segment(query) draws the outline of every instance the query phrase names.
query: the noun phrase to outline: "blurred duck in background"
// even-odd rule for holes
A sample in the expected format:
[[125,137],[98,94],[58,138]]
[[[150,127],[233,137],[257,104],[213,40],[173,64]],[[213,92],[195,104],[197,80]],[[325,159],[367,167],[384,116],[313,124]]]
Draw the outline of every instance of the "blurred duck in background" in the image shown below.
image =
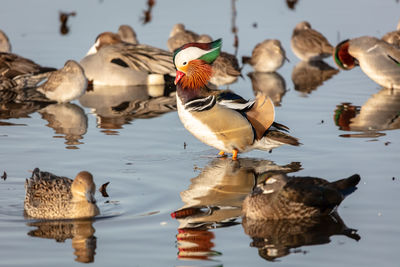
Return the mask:
[[333,56],[336,64],[341,68],[348,71],[356,66],[359,66],[367,76],[378,84],[386,88],[393,88],[400,89],[400,49],[397,47],[377,38],[368,36],[365,36],[343,41],[336,46]]
[[9,41],[8,37],[1,29],[0,32],[0,52],[11,53],[11,45]]
[[[4,32],[0,30],[0,90],[10,89],[17,88],[22,88],[28,81],[27,77],[33,74],[39,74],[48,72],[56,70],[55,68],[41,66],[33,61],[20,56],[16,54],[11,53],[11,45],[7,36]],[[17,80],[20,75],[27,75],[25,78]],[[44,75],[44,77],[48,77],[48,75]],[[32,83],[36,84],[37,82]]]
[[180,23],[174,25],[170,33],[169,38],[167,42],[167,46],[169,50],[169,51],[173,52],[176,49],[187,43],[198,42],[207,43],[212,41],[212,38],[208,35],[202,34],[204,35],[200,35],[192,31],[186,29],[184,25],[185,24]]
[[135,44],[124,42],[119,35],[111,32],[104,32],[97,37],[95,43],[84,58],[80,62],[89,81],[96,85],[124,86],[139,85],[165,84],[168,75],[175,76],[175,69],[172,60],[172,53],[152,46],[140,44]]
[[400,50],[400,19],[399,21],[396,30],[385,34],[382,38],[382,40],[390,44],[396,45]]
[[322,34],[311,28],[310,22],[304,21],[297,24],[293,32],[291,39],[291,46],[294,53],[298,58],[304,61],[308,61],[321,60],[332,55],[333,49],[332,45],[328,41]]
[[256,45],[252,52],[252,56],[248,57],[244,56],[242,59],[243,64],[247,63],[251,65],[255,72],[274,72],[278,69],[283,65],[285,60],[287,60],[285,51],[282,46],[280,41],[275,39],[268,39]]
[[117,33],[120,37],[123,42],[125,42],[133,44],[139,44],[139,40],[138,42],[136,33],[131,26],[127,25],[120,25]]
[[[1,90],[0,98],[1,102],[15,102],[19,103],[27,101],[52,102],[65,103],[78,98],[85,93],[87,86],[87,79],[81,66],[76,61],[68,60],[65,64],[63,68],[49,72],[36,74],[29,74],[19,75],[10,80],[6,80],[1,85]],[[38,83],[43,82],[42,85]]]

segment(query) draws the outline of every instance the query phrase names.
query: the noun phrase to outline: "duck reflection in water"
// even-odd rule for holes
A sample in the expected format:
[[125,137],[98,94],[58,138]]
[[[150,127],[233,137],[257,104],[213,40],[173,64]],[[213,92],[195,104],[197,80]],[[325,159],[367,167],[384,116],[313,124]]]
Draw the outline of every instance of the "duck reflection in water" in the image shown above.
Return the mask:
[[[30,114],[31,114],[47,106],[50,103],[38,102],[30,102],[20,103],[8,102],[6,103],[0,103],[0,120],[6,120],[20,118],[30,118]],[[8,126],[17,125],[21,126],[21,125],[25,126],[25,124],[17,124],[9,122],[4,121],[0,121],[0,126]]]
[[340,71],[332,67],[323,61],[319,61],[309,61],[311,62],[303,61],[299,62],[293,69],[291,77],[292,77],[292,81],[294,85],[295,90],[301,92],[305,94],[309,94],[323,84],[323,83],[331,78]]
[[253,91],[255,96],[258,94],[263,94],[270,97],[274,104],[274,106],[280,106],[283,97],[287,91],[286,87],[286,83],[283,77],[279,73],[275,72],[251,72],[247,74],[251,79]]
[[191,179],[191,184],[187,190],[181,192],[181,199],[185,203],[183,207],[171,214],[171,216],[179,221],[178,233],[177,237],[179,254],[179,258],[206,259],[221,254],[213,249],[214,245],[211,241],[214,237],[214,233],[209,231],[209,229],[224,227],[240,224],[236,221],[240,218],[242,201],[254,186],[255,182],[260,180],[265,175],[276,172],[281,173],[295,172],[301,169],[299,163],[293,163],[282,166],[277,165],[270,161],[245,158],[240,158],[237,160],[233,160],[225,158],[217,158],[207,165],[197,177]]
[[95,250],[96,250],[97,240],[94,235],[95,229],[93,226],[93,220],[86,219],[88,220],[74,220],[52,221],[40,221],[27,223],[27,225],[36,228],[28,232],[28,236],[49,239],[53,239],[57,242],[64,242],[68,239],[72,239],[72,248],[74,249],[75,261],[86,263],[94,262]]
[[117,129],[122,129],[124,124],[129,124],[132,120],[141,118],[143,119],[157,117],[163,114],[176,110],[176,105],[175,88],[168,85],[144,85],[142,86],[95,86],[94,89],[88,92],[79,99],[80,103],[85,107],[91,108],[97,119],[97,124],[99,128],[104,129],[103,132],[108,135],[114,135],[118,134]]
[[292,75],[292,80],[295,90],[301,92],[305,94],[309,94],[320,86],[326,81],[332,77],[340,71],[334,68],[333,68],[323,61],[319,60],[320,61],[311,61],[309,62],[305,61],[301,61],[293,68]]
[[260,256],[269,261],[274,261],[278,258],[286,256],[292,253],[306,253],[306,251],[298,248],[308,245],[317,245],[330,243],[330,237],[334,235],[344,235],[357,241],[361,238],[354,229],[347,228],[337,212],[327,216],[308,218],[293,220],[276,220],[264,221],[243,219],[242,225],[246,234],[252,238],[251,247],[257,248]]
[[355,106],[350,103],[343,103],[337,106],[334,115],[334,120],[339,129],[345,131],[352,131],[363,132],[358,134],[342,134],[341,137],[378,137],[386,134],[379,132],[387,130],[400,129],[400,119],[399,115],[400,107],[400,90],[394,89],[383,88],[377,93],[372,95],[362,107]]
[[44,120],[48,121],[47,126],[54,129],[55,133],[59,135],[53,137],[55,138],[65,138],[66,142],[65,143],[67,149],[78,149],[77,145],[84,144],[80,141],[87,132],[88,124],[88,120],[86,114],[82,108],[75,104],[67,103],[62,104],[52,104],[38,111],[41,115]]
[[310,177],[291,177],[281,173],[264,176],[265,180],[257,185],[244,201],[242,206],[243,216],[242,224],[245,232],[253,239],[251,245],[258,248],[260,256],[268,260],[274,260],[295,251],[290,250],[302,246],[329,243],[331,235],[344,235],[357,241],[361,238],[354,229],[347,228],[335,210],[343,199],[357,189],[357,185],[361,178],[356,174],[344,179],[331,182],[320,178]]

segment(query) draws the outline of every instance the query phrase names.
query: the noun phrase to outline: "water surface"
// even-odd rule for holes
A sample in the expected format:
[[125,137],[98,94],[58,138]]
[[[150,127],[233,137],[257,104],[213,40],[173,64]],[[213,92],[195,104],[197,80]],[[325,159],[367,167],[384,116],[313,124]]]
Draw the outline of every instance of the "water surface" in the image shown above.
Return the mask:
[[[302,147],[283,146],[270,153],[256,151],[241,155],[241,161],[216,159],[216,150],[199,142],[182,127],[174,107],[174,91],[162,88],[116,88],[112,91],[96,90],[69,104],[15,109],[1,117],[0,138],[0,173],[7,172],[7,180],[0,180],[0,249],[1,265],[69,266],[89,262],[99,266],[264,266],[269,263],[284,266],[396,266],[400,218],[398,214],[400,181],[399,171],[400,133],[398,129],[399,93],[380,88],[359,69],[337,72],[332,58],[325,60],[326,66],[310,66],[299,61],[290,50],[290,36],[295,24],[306,19],[334,45],[343,39],[365,35],[380,36],[395,29],[399,18],[400,5],[395,1],[311,1],[299,0],[293,10],[288,8],[285,1],[236,1],[237,16],[235,20],[239,40],[238,57],[249,54],[257,43],[268,38],[280,39],[290,60],[272,78],[285,80],[285,90],[278,90],[277,121],[289,126],[292,134],[302,140]],[[9,36],[14,52],[44,65],[61,67],[67,59],[81,60],[100,32],[117,30],[119,24],[130,24],[136,30],[140,42],[164,48],[171,28],[175,23],[184,22],[188,28],[224,40],[223,51],[234,53],[231,1],[157,1],[151,12],[151,22],[142,24],[147,1],[45,1],[3,1],[0,10],[0,27]],[[358,190],[346,199],[338,209],[338,218],[326,221],[303,222],[296,238],[307,237],[309,242],[285,243],[276,236],[278,230],[289,225],[272,224],[264,226],[263,238],[251,236],[257,226],[240,223],[240,202],[251,189],[257,168],[267,171],[291,171],[290,175],[322,177],[331,181],[358,173],[362,177]],[[108,198],[96,195],[102,215],[92,221],[70,221],[49,223],[25,220],[23,216],[24,182],[35,167],[73,178],[80,170],[88,170],[94,175],[97,187],[109,180]],[[246,98],[255,97],[248,74],[252,69],[246,65],[242,70],[243,78],[228,87]],[[76,16],[68,19],[68,35],[60,35],[59,11],[76,12]],[[309,70],[316,76],[309,82],[293,78],[293,72]],[[343,225],[356,230],[361,240],[343,234]],[[173,219],[170,214],[176,211],[184,211]]]

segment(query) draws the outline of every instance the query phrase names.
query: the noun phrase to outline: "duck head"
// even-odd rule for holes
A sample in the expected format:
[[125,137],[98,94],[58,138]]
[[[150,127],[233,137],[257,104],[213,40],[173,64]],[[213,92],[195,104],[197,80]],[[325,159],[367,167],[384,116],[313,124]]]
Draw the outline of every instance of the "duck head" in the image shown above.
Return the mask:
[[206,85],[211,77],[212,73],[212,69],[211,65],[219,55],[222,44],[222,38],[209,43],[188,43],[179,48],[174,51],[173,61],[176,68],[176,77],[174,83],[184,89],[187,88],[195,89],[200,88]]
[[272,193],[275,193],[282,189],[282,187],[286,184],[287,180],[287,176],[284,174],[271,174],[273,175],[268,175],[264,178],[263,176],[264,181],[254,187],[252,193],[251,191],[251,196],[264,195],[268,195]]
[[91,47],[86,55],[91,55],[97,53],[101,48],[102,47],[109,45],[115,44],[123,42],[120,36],[117,34],[110,32],[103,32],[96,37],[95,44]]
[[358,65],[358,63],[357,59],[352,56],[349,52],[350,40],[344,40],[335,47],[334,53],[333,58],[334,56],[334,60],[338,67],[345,70],[349,70],[353,68]]
[[96,190],[92,175],[88,172],[87,171],[83,171],[79,173],[78,173],[73,182],[71,186],[71,191],[74,201],[78,202],[81,201],[86,201],[91,203],[95,203],[96,201],[94,197],[95,191]]

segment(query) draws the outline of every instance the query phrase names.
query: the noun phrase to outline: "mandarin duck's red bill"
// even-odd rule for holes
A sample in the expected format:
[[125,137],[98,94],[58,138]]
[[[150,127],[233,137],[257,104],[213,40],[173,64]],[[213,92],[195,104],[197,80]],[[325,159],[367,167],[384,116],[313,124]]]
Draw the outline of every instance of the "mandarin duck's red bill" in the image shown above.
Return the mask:
[[285,126],[274,122],[275,115],[274,106],[271,100],[267,97],[260,95],[254,100],[248,101],[228,90],[212,90],[207,86],[213,71],[211,64],[218,58],[223,41],[219,39],[209,43],[188,43],[175,50],[173,59],[177,71],[175,82],[177,86],[177,104],[179,116],[186,129],[203,142],[220,150],[220,155],[231,152],[236,159],[238,153],[249,151],[253,149],[269,150],[284,144],[299,145],[298,140],[285,132],[289,129]]

